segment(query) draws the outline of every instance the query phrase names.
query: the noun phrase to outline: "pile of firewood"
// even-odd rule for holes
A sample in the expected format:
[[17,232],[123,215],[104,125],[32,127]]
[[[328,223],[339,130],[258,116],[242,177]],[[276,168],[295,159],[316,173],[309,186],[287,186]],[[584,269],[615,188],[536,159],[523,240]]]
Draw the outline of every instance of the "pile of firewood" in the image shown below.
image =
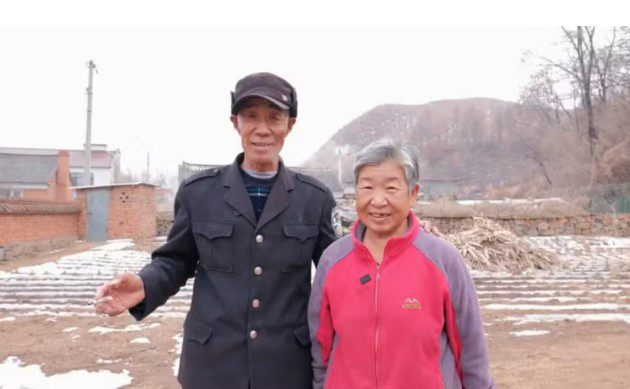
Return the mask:
[[537,247],[525,238],[519,237],[495,223],[485,218],[475,217],[473,229],[458,233],[447,235],[446,238],[457,247],[468,265],[474,270],[501,271],[519,273],[529,270],[538,269],[551,269],[557,267],[558,259],[554,254]]

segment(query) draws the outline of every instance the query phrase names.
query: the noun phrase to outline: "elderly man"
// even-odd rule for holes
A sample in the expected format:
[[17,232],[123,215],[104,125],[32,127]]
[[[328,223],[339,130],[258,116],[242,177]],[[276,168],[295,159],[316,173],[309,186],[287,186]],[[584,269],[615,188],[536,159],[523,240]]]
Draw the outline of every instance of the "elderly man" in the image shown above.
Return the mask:
[[184,338],[178,378],[184,388],[251,389],[290,389],[311,388],[312,376],[309,333],[306,314],[310,287],[311,261],[316,263],[324,249],[336,239],[331,222],[331,213],[335,204],[332,194],[323,184],[308,176],[292,172],[285,167],[279,157],[286,136],[291,132],[297,118],[297,98],[295,90],[286,80],[269,73],[256,73],[239,80],[232,95],[232,124],[241,137],[243,151],[231,165],[198,173],[182,182],[175,200],[175,219],[166,243],[152,253],[152,261],[137,274],[124,274],[102,286],[97,293],[97,311],[111,315],[121,314],[128,309],[136,319],[141,320],[175,294],[188,278],[195,276],[192,304],[184,324]]

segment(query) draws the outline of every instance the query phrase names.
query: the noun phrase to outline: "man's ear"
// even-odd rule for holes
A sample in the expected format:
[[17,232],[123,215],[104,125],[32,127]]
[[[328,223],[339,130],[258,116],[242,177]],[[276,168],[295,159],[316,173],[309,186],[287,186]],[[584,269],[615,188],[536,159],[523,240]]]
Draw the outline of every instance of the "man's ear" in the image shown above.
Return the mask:
[[238,126],[238,119],[237,115],[231,115],[230,117],[230,121],[231,121],[235,130],[240,134],[240,129]]
[[292,118],[289,118],[287,130],[287,134],[290,133],[293,127],[296,122],[296,118],[294,117],[290,117]]

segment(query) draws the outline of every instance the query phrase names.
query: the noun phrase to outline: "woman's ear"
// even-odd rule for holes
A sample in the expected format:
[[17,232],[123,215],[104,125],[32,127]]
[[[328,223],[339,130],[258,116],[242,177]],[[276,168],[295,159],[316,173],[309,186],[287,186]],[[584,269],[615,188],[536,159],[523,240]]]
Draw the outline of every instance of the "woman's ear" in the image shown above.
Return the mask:
[[410,206],[414,206],[413,205],[417,200],[419,193],[420,186],[419,184],[415,184],[411,192],[410,197]]

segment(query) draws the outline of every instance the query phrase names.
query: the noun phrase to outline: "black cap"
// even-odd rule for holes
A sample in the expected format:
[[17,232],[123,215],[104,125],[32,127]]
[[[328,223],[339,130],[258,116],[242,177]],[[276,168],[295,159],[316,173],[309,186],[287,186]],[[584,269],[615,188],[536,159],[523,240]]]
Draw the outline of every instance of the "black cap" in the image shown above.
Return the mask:
[[232,99],[231,113],[235,116],[238,112],[240,103],[245,99],[249,97],[260,97],[265,99],[284,110],[288,110],[290,117],[297,117],[297,97],[296,92],[292,85],[282,78],[271,73],[254,73],[243,78],[236,83],[235,90],[231,93]]

